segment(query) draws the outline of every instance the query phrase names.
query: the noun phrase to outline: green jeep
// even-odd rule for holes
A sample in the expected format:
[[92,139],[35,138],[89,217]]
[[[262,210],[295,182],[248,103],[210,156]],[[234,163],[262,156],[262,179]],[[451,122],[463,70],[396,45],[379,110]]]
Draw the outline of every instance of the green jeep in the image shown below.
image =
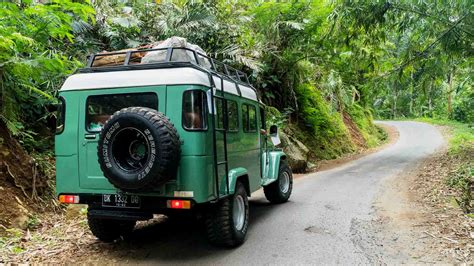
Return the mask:
[[[59,201],[63,203],[88,205],[88,221],[91,232],[102,241],[112,241],[131,232],[137,221],[151,219],[154,214],[164,214],[171,217],[185,213],[196,215],[204,220],[208,237],[211,243],[224,246],[237,246],[245,241],[249,220],[248,197],[262,186],[266,197],[271,203],[282,203],[288,200],[292,191],[292,174],[283,152],[275,147],[279,142],[276,126],[271,126],[268,134],[265,127],[264,107],[244,73],[193,50],[185,48],[164,48],[90,55],[87,66],[68,78],[59,92],[60,104],[55,148],[57,172],[56,188]],[[143,53],[163,53],[161,59],[150,62],[142,63]],[[108,57],[122,57],[123,63],[98,65]]]

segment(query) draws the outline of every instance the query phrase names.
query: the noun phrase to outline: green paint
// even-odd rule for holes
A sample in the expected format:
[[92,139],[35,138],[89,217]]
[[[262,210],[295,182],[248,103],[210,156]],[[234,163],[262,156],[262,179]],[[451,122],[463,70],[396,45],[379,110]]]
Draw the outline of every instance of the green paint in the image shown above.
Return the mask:
[[[192,85],[174,85],[92,90],[62,91],[59,95],[64,98],[66,103],[65,125],[62,133],[56,136],[57,194],[101,194],[116,193],[118,190],[110,184],[101,171],[98,163],[97,152],[98,133],[88,132],[86,128],[86,102],[88,96],[111,94],[153,92],[158,96],[158,110],[166,115],[176,127],[182,142],[181,151],[181,158],[177,178],[171,180],[157,188],[153,192],[139,193],[141,195],[151,195],[159,197],[173,197],[175,191],[193,191],[195,203],[204,203],[216,199],[211,120],[213,115],[207,114],[208,129],[204,131],[187,131],[182,126],[182,111],[183,93],[187,90],[194,89],[208,91],[209,87]],[[223,196],[233,193],[236,182],[243,177],[242,182],[248,182],[250,192],[256,191],[263,185],[267,185],[277,179],[280,160],[285,158],[284,153],[273,148],[270,143],[264,145],[265,141],[260,134],[259,127],[253,132],[244,132],[242,128],[242,105],[247,104],[255,107],[257,111],[257,125],[261,125],[259,103],[236,95],[226,93],[225,98],[236,102],[238,113],[238,132],[227,132],[227,143],[229,166],[229,191],[227,187],[224,166],[219,166],[219,195]],[[223,161],[223,136],[222,132],[216,132],[217,140],[218,161]]]

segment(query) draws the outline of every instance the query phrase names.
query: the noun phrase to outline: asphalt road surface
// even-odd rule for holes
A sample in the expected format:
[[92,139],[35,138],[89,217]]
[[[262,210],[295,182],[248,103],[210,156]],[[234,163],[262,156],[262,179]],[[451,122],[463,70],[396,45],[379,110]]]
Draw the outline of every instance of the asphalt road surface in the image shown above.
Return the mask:
[[114,251],[122,250],[119,260],[134,263],[235,264],[347,264],[374,263],[372,251],[364,249],[360,242],[368,237],[362,226],[375,218],[373,203],[384,181],[405,171],[434,152],[443,145],[443,138],[436,128],[427,124],[415,122],[382,122],[396,127],[401,135],[395,144],[375,153],[330,170],[307,175],[296,180],[290,201],[280,205],[270,205],[260,191],[252,195],[250,209],[250,226],[246,242],[240,247],[233,249],[224,249],[213,247],[207,243],[204,232],[191,223],[168,223],[152,225],[135,231],[131,241],[124,246],[115,247]]

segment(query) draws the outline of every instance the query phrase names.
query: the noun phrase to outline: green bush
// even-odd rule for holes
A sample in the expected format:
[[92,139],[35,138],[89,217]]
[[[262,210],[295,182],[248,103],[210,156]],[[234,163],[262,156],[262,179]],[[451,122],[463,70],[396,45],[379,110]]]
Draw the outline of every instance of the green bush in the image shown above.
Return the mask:
[[468,123],[474,126],[474,88],[472,87],[468,87],[467,89],[463,91],[458,95],[457,99],[454,104],[453,113],[453,118],[458,121]]
[[289,117],[294,110],[291,108],[287,108],[282,112],[281,112],[276,108],[271,106],[267,106],[265,107],[266,125],[267,130],[270,126],[275,125],[279,128],[282,129],[286,128],[288,124]]

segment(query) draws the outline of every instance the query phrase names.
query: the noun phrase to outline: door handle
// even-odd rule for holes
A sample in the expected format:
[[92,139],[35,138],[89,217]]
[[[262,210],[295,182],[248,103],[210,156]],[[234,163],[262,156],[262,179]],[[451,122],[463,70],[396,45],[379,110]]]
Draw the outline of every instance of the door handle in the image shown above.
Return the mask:
[[85,134],[84,138],[85,136],[85,139],[96,139],[96,134]]

